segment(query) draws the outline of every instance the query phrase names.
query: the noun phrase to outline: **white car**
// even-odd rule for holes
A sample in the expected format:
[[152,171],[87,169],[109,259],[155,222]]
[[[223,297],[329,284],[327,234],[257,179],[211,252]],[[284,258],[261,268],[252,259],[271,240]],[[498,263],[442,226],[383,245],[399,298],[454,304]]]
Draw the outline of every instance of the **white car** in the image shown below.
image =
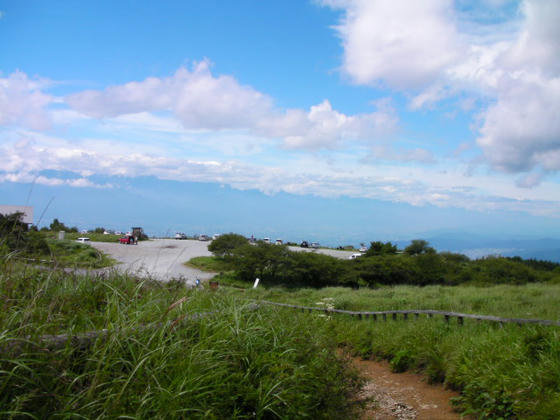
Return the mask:
[[75,240],[78,242],[85,243],[90,242],[90,238],[86,237],[80,237]]
[[360,253],[355,253],[351,255],[350,256],[348,259],[355,259],[362,256],[364,254]]
[[184,233],[179,232],[175,234],[175,239],[180,240],[187,239],[187,237],[185,233]]
[[209,236],[205,234],[200,234],[202,235],[199,235],[198,239],[201,241],[209,241],[210,239],[210,237]]
[[270,238],[266,237],[264,239],[263,237],[263,242],[269,244],[270,244]]

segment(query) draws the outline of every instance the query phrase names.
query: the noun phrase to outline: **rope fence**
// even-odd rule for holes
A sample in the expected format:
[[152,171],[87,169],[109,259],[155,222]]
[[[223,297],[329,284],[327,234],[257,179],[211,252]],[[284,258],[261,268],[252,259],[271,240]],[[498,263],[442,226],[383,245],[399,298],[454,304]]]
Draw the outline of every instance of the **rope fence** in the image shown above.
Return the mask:
[[378,311],[353,311],[337,309],[303,306],[261,300],[260,300],[257,302],[263,304],[290,308],[300,310],[304,312],[310,312],[317,311],[326,314],[347,314],[360,320],[367,319],[371,319],[375,321],[379,319],[386,321],[388,316],[394,320],[398,320],[398,315],[402,315],[402,320],[408,320],[410,315],[417,319],[423,314],[430,318],[436,315],[443,316],[445,321],[449,323],[451,318],[457,318],[458,325],[463,325],[465,319],[472,319],[478,321],[483,321],[496,322],[501,324],[508,323],[513,323],[518,325],[527,324],[532,324],[550,326],[560,326],[560,321],[534,319],[512,318],[507,318],[485,315],[467,314],[454,312],[431,310],[400,310]]
[[[446,323],[450,323],[451,318],[457,318],[457,325],[463,325],[465,319],[471,319],[477,321],[487,321],[501,324],[510,323],[519,325],[528,324],[550,326],[560,326],[560,321],[536,319],[510,318],[433,310],[400,310],[378,311],[352,311],[339,309],[314,307],[288,304],[263,300],[258,300],[247,306],[248,310],[257,310],[263,305],[267,305],[294,309],[309,313],[320,312],[327,315],[338,314],[348,315],[359,320],[370,319],[374,321],[380,320],[387,321],[387,319],[398,320],[419,319],[421,315],[425,315],[429,318],[442,315]],[[164,327],[166,323],[153,323],[139,326],[130,330],[112,331],[104,329],[76,334],[44,335],[34,339],[30,336],[23,338],[12,338],[0,348],[0,354],[16,354],[22,352],[27,344],[40,350],[54,351],[62,349],[70,343],[74,347],[83,349],[92,345],[96,340],[105,338],[112,333],[129,333],[133,330],[139,331]],[[218,314],[218,311],[205,312],[185,314],[174,321],[171,325],[172,326]]]

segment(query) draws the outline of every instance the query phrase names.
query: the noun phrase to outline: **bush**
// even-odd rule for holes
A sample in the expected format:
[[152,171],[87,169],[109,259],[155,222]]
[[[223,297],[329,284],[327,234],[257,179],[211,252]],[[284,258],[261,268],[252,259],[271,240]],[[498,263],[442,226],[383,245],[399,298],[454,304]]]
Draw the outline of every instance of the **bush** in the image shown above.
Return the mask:
[[220,236],[212,241],[208,247],[208,250],[214,254],[214,255],[222,257],[227,256],[231,256],[236,248],[242,247],[248,243],[247,239],[243,236],[238,234],[233,233],[229,233]]

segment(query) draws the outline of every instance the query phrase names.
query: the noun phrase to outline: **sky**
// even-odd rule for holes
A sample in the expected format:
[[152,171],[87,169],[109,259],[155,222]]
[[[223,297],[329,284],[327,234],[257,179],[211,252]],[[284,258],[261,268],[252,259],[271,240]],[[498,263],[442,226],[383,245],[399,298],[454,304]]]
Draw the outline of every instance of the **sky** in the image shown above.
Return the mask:
[[54,217],[81,228],[103,226],[120,230],[138,224],[154,235],[184,230],[187,234],[232,231],[259,236],[279,236],[298,241],[316,238],[331,242],[403,239],[428,232],[455,231],[501,235],[560,237],[560,24],[560,3],[556,0],[424,0],[416,3],[407,0],[189,1],[56,2],[0,0],[0,204],[33,204],[38,224],[48,224]]

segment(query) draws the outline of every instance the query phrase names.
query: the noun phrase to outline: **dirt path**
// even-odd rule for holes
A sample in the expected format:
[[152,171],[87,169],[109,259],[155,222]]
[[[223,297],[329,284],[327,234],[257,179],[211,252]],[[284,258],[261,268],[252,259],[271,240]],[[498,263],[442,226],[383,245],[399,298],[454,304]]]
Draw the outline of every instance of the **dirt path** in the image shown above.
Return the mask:
[[358,358],[352,358],[352,363],[367,380],[359,398],[369,402],[361,420],[453,420],[466,419],[453,410],[449,398],[459,395],[453,391],[445,390],[441,385],[430,385],[423,380],[422,376],[412,373],[395,373],[391,372],[389,365],[386,361],[381,362],[365,360]]

